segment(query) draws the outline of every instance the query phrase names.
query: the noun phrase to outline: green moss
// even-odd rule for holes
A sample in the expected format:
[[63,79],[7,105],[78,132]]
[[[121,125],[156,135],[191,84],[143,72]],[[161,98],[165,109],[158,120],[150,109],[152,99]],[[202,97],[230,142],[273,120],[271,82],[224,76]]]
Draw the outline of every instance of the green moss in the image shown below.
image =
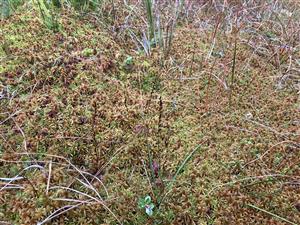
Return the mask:
[[16,34],[8,34],[10,35],[5,35],[4,39],[10,44],[10,47],[21,48],[23,48],[29,45],[24,41],[24,36]]
[[3,73],[7,70],[3,67],[5,66],[0,65],[0,73]]
[[[70,56],[63,46],[67,45],[70,53],[82,58],[93,56],[95,49],[111,61],[118,60],[115,71],[98,75],[97,65],[93,62],[86,65],[86,59],[68,64],[68,59],[58,68],[53,67],[44,69],[37,66],[38,72],[24,77],[21,81],[0,77],[1,81],[17,83],[18,92],[7,109],[5,104],[3,111],[13,112],[21,108],[23,115],[16,117],[16,122],[21,121],[20,126],[25,132],[29,152],[41,153],[39,157],[32,154],[29,158],[11,157],[23,161],[34,159],[53,160],[53,173],[51,177],[51,185],[67,185],[92,195],[93,191],[87,189],[84,185],[63,176],[72,168],[60,164],[63,160],[46,157],[44,153],[62,156],[91,173],[95,172],[108,163],[103,176],[103,183],[108,189],[112,200],[107,202],[111,210],[127,224],[171,224],[184,214],[198,224],[214,224],[224,212],[224,208],[230,208],[233,220],[237,218],[234,212],[237,208],[224,200],[223,189],[239,188],[236,183],[224,186],[222,184],[248,176],[257,176],[265,166],[259,159],[250,171],[244,164],[258,157],[267,150],[264,144],[274,144],[282,141],[270,135],[271,131],[260,132],[259,127],[244,121],[243,115],[249,110],[249,99],[255,99],[255,110],[264,112],[263,116],[255,115],[258,121],[266,121],[272,125],[277,123],[271,120],[273,111],[279,111],[280,105],[272,104],[276,100],[283,102],[295,92],[278,93],[278,98],[264,94],[274,90],[269,78],[275,68],[267,66],[262,75],[249,66],[249,70],[239,76],[236,85],[252,87],[242,91],[235,89],[235,96],[244,96],[230,113],[223,109],[228,97],[221,86],[213,77],[208,88],[203,88],[209,81],[209,74],[203,74],[201,79],[178,81],[169,77],[166,71],[174,71],[174,77],[181,74],[177,67],[182,64],[184,76],[189,73],[191,58],[195,59],[192,73],[196,75],[208,70],[219,75],[221,79],[226,79],[227,70],[221,71],[219,65],[230,65],[231,57],[218,51],[229,45],[230,34],[225,38],[217,33],[214,51],[216,57],[204,60],[211,47],[211,39],[195,35],[190,37],[176,29],[176,37],[185,37],[174,42],[171,60],[166,60],[163,68],[159,66],[159,59],[154,48],[150,57],[134,55],[134,61],[127,60],[130,69],[122,68],[123,58],[115,55],[125,56],[134,54],[127,46],[120,50],[117,41],[112,36],[88,23],[88,17],[80,18],[66,12],[62,19],[66,30],[62,39],[36,23],[37,19],[35,13],[25,13],[4,25],[4,33],[12,48],[16,48],[15,57],[7,59],[0,67],[0,72],[15,71],[17,66],[27,71],[32,70],[32,64],[26,64],[19,59],[25,57],[22,49],[32,45],[39,46],[39,52],[30,53],[35,59],[50,60]],[[145,194],[151,194],[149,190],[151,185],[155,196],[162,193],[150,177],[150,186],[145,170],[151,174],[148,162],[146,146],[150,146],[154,159],[160,161],[162,178],[166,185],[189,150],[201,142],[203,149],[187,165],[176,181],[174,189],[169,193],[167,202],[150,220],[143,211],[138,210],[135,200]],[[98,223],[115,224],[109,213],[101,210],[95,214],[93,207],[80,207],[61,216],[61,220],[68,224],[87,223],[92,220]],[[16,130],[12,120],[4,124],[3,134],[8,141],[0,144],[0,154],[6,150],[8,143],[17,151],[24,151],[23,137]],[[299,167],[284,164],[285,151],[277,155],[275,149],[264,156],[273,168],[293,176]],[[38,187],[38,191],[46,189],[44,180],[35,179],[41,171],[27,170],[26,175]],[[286,105],[282,108],[288,115],[280,127],[288,129],[296,101],[292,100],[290,108]],[[0,170],[1,178],[18,173],[21,168],[13,164]],[[91,109],[96,95],[101,97],[95,126],[90,123],[94,113]],[[47,211],[47,216],[56,209],[44,205],[45,199],[41,197],[36,199],[36,206]],[[160,132],[156,132],[158,118],[160,114],[159,95],[163,100],[162,126]],[[61,193],[60,197],[79,198],[75,193]],[[252,134],[246,135],[240,129],[261,133],[258,137]],[[135,134],[135,126],[145,127],[146,131]],[[25,202],[32,197],[32,193],[28,192],[20,200]],[[10,219],[16,225],[25,216],[20,212],[20,218]],[[184,213],[177,214],[171,205],[177,205]],[[0,207],[0,217],[11,212]],[[90,136],[98,141],[99,146],[95,149]],[[199,212],[200,201],[205,201],[203,212]],[[31,216],[36,212],[24,206]],[[237,189],[244,196],[248,196],[244,189]],[[0,57],[6,58],[5,52],[0,49]],[[220,185],[221,187],[208,195],[209,191]],[[69,79],[71,85],[65,85],[64,79]],[[55,111],[55,117],[49,117],[50,111]],[[256,191],[263,194],[269,191],[265,189]],[[84,180],[73,171],[72,176]],[[31,164],[22,162],[23,167]],[[98,160],[104,160],[99,167]],[[145,161],[146,169],[140,162]],[[212,36],[207,29],[207,37]],[[188,203],[188,208],[180,208]],[[31,29],[30,25],[39,26]],[[118,77],[117,83],[112,81]],[[250,51],[245,48],[240,51]],[[45,128],[46,133],[40,131]]]
[[85,48],[85,50],[84,48],[82,52],[83,56],[88,57],[92,56],[94,52],[94,49],[89,48]]
[[142,79],[141,89],[146,92],[154,91],[158,91],[161,90],[162,86],[160,78],[154,73],[147,73]]

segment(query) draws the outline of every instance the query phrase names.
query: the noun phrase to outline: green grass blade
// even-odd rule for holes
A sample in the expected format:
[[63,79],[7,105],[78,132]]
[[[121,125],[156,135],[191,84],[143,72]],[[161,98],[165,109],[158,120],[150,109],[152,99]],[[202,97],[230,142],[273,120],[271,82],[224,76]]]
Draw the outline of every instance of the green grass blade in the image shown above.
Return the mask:
[[172,187],[178,176],[184,168],[188,162],[189,162],[196,152],[200,149],[201,145],[198,145],[188,154],[180,165],[176,172],[171,181],[166,188],[166,192],[167,191],[161,199],[159,203],[159,205],[160,207],[168,194],[169,194]]
[[177,170],[170,184],[171,185],[175,182],[177,177],[183,169],[193,156],[196,152],[197,151],[200,149],[201,145],[198,145],[198,146],[194,148],[194,149],[185,159],[181,164],[179,168]]

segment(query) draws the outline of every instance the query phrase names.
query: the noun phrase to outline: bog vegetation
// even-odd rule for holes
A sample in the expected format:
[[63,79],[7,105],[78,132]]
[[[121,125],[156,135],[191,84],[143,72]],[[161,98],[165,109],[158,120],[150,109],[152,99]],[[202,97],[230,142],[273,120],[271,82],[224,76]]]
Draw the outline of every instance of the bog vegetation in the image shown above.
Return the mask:
[[138,225],[199,224],[300,224],[300,150],[300,5],[298,0],[68,0],[0,0],[0,224],[74,224],[134,224]]

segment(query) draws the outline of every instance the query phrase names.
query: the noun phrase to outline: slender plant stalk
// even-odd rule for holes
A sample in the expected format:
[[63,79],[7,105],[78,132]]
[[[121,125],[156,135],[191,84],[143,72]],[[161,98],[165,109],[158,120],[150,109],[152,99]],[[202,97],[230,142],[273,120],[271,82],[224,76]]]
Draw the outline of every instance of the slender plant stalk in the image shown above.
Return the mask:
[[194,47],[192,56],[192,60],[189,71],[189,75],[191,78],[193,67],[193,66],[195,59],[195,55],[196,43],[194,43]]
[[147,14],[149,30],[150,38],[151,41],[154,38],[155,30],[153,14],[153,4],[152,0],[145,0],[145,5]]
[[237,44],[237,34],[235,37],[234,47],[233,60],[233,61],[231,73],[231,89],[233,88],[235,75],[236,60]]
[[[238,32],[236,29],[235,33],[234,48],[233,56],[233,60],[231,74],[231,80],[229,96],[229,106],[231,106],[232,94],[234,86],[235,72],[236,62],[237,46],[237,36]],[[237,27],[236,28],[237,30]]]

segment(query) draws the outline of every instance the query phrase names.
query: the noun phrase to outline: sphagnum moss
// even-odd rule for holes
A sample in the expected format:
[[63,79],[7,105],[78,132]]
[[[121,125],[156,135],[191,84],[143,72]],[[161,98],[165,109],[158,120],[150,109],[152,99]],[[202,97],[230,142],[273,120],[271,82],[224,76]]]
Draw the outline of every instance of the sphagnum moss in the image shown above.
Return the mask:
[[[5,55],[1,52],[0,127],[1,178],[13,178],[24,168],[35,167],[21,174],[21,178],[0,192],[0,220],[15,224],[36,224],[43,221],[55,211],[69,204],[83,204],[47,221],[52,224],[117,224],[118,220],[125,224],[278,224],[289,221],[295,224],[300,222],[298,205],[299,145],[297,95],[296,85],[297,77],[293,68],[297,68],[296,35],[290,35],[296,25],[297,13],[287,17],[295,2],[257,6],[243,1],[223,5],[223,14],[218,4],[225,3],[217,1],[204,5],[199,2],[184,4],[178,19],[170,52],[163,62],[159,46],[153,47],[150,57],[134,51],[135,46],[125,29],[131,29],[137,33],[144,26],[143,21],[133,16],[128,7],[122,7],[123,1],[115,1],[114,5],[104,4],[103,9],[118,16],[113,20],[109,17],[100,22],[93,13],[80,16],[70,9],[61,10],[61,33],[54,34],[43,26],[37,18],[37,12],[25,9],[0,22],[6,35],[0,37],[1,43],[8,39],[12,40],[11,49],[12,58],[2,60]],[[234,34],[229,31],[237,16],[243,25],[236,39],[237,43],[234,82],[230,109],[227,88],[230,83]],[[151,216],[138,207],[138,200],[149,195],[154,206]],[[281,52],[277,52],[279,42],[289,44],[289,62],[285,61]],[[134,61],[129,71],[124,69],[124,59],[131,55]],[[185,158],[200,143],[201,149],[182,166]],[[277,28],[278,19],[272,17],[276,14],[283,25],[289,22],[284,31]],[[254,15],[269,19],[257,22]],[[8,182],[1,179],[1,188]],[[279,76],[283,71],[287,71],[284,77]],[[245,9],[239,12],[235,11],[238,7]],[[162,203],[159,207],[162,196],[166,196]]]

